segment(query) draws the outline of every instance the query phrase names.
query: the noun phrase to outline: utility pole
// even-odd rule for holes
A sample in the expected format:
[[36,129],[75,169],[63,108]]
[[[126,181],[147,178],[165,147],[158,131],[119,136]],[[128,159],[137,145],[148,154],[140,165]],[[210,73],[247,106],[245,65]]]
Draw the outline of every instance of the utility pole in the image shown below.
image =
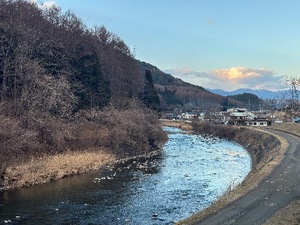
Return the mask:
[[298,81],[296,79],[292,79],[291,85],[292,85],[291,91],[292,93],[291,92],[292,96],[292,109],[296,112],[298,112],[299,108],[299,102],[298,95],[298,91],[296,86],[298,85]]
[[251,110],[251,100],[249,98],[248,103],[248,108],[250,112]]

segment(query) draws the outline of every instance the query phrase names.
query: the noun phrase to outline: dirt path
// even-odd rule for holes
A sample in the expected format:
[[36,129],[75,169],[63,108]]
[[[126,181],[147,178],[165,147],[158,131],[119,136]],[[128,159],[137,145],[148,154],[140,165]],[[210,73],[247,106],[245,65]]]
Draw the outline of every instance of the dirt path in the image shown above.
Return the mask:
[[277,133],[286,138],[290,145],[285,154],[285,156],[280,165],[276,167],[272,173],[262,180],[258,186],[250,192],[230,205],[222,209],[215,214],[209,216],[200,221],[194,223],[195,225],[199,224],[204,225],[231,224],[246,225],[263,224],[266,220],[270,218],[277,212],[296,200],[300,200],[300,138],[278,131],[273,133]]

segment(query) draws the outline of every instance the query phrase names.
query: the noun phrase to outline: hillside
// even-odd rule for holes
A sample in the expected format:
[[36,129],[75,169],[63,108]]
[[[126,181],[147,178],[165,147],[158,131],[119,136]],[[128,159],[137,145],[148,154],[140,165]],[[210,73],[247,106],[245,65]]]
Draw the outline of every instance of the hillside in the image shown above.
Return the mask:
[[180,79],[176,78],[169,74],[166,74],[156,67],[148,63],[144,62],[138,61],[140,69],[140,73],[144,74],[146,70],[150,70],[152,72],[153,82],[160,97],[161,101],[161,106],[164,111],[171,110],[175,108],[180,108],[184,110],[200,109],[203,110],[220,110],[225,109],[234,105],[241,107],[244,107],[244,104],[235,100],[213,93],[200,86],[198,86],[185,82]]
[[[45,9],[32,2],[21,0],[1,0],[0,5],[0,145],[0,185],[13,186],[23,178],[10,178],[7,172],[27,163],[38,161],[40,157],[55,156],[59,154],[74,154],[91,152],[96,153],[105,152],[118,158],[144,154],[157,149],[165,140],[166,136],[159,123],[157,112],[151,111],[156,107],[154,100],[159,98],[154,90],[151,76],[145,73],[141,75],[137,63],[126,44],[116,34],[112,33],[102,26],[90,29],[73,13],[69,11],[64,13],[57,8]],[[51,175],[51,171],[47,171],[42,176],[47,180],[56,178],[57,174]],[[36,169],[27,171],[30,175]],[[26,171],[18,171],[25,176]],[[34,184],[39,179],[31,181]]]
[[229,96],[230,98],[240,102],[244,103],[245,106],[250,110],[258,111],[260,108],[260,106],[263,102],[259,97],[254,94],[246,93],[242,93],[244,94],[231,95]]

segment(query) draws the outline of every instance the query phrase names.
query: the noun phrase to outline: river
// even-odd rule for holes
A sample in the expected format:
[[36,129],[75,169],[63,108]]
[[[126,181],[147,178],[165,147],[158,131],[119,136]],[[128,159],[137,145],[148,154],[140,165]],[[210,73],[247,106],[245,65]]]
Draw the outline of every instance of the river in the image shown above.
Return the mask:
[[10,191],[0,192],[0,224],[14,224],[73,225],[97,225],[101,224],[106,225],[122,224],[139,225],[159,225],[172,224],[206,208],[227,191],[242,182],[251,169],[251,159],[248,153],[238,144],[219,138],[209,138],[186,133],[177,128],[166,127],[164,128],[169,134],[169,141],[164,145],[162,155],[150,160],[137,160],[124,164],[119,164],[113,167],[105,168],[95,172],[77,175],[46,184]]

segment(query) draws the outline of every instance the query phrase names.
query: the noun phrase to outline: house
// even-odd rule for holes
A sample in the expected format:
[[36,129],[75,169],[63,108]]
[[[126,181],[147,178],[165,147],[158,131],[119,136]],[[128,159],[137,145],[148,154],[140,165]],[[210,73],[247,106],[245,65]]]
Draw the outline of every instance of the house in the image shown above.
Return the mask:
[[254,113],[242,108],[233,108],[235,109],[230,109],[226,111],[228,112],[223,112],[223,120],[224,124],[233,124],[237,125],[254,126],[256,127],[261,126],[267,126],[271,125],[271,123],[268,119],[267,121],[267,117],[259,116],[259,117],[254,114]]
[[270,126],[271,124],[271,122],[267,120],[250,120],[252,121],[247,121],[247,123],[245,123],[249,126],[260,127],[264,126],[262,127]]
[[168,119],[171,120],[175,118],[176,118],[175,114],[170,112],[166,112],[168,113],[165,113],[164,117],[166,118],[164,119]]
[[246,125],[246,122],[251,120],[255,120],[256,118],[255,114],[254,114],[246,109],[242,108],[235,108],[227,110],[227,112],[223,114],[227,118],[223,118],[223,122],[224,120],[226,125],[227,124],[229,120],[230,121],[237,125]]
[[195,112],[185,112],[187,113],[182,113],[182,118],[185,119],[189,119],[187,120],[192,119],[198,119],[199,118],[199,114]]
[[236,108],[238,109],[230,110],[229,109],[230,114],[229,114],[232,119],[243,120],[252,120],[256,118],[256,116],[251,112],[246,109]]

